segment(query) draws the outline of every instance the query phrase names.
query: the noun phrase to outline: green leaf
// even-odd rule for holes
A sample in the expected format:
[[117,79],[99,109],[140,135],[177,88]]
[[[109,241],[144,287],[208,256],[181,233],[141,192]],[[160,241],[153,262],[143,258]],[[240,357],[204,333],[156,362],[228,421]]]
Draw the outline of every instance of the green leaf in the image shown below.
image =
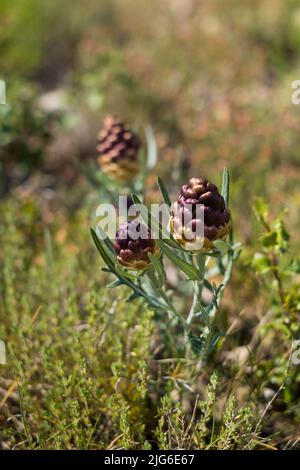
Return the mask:
[[195,267],[185,261],[177,255],[164,243],[160,240],[157,241],[159,247],[164,254],[182,271],[187,275],[188,279],[193,280],[200,280],[202,279],[201,274]]
[[[101,227],[97,225],[96,234],[98,237],[98,231],[101,236],[101,238],[105,244],[108,249],[114,256],[114,258],[116,254],[113,243],[111,241],[105,234],[105,233]],[[98,238],[100,238],[99,236]]]
[[214,290],[214,294],[211,303],[211,305],[217,309],[219,304],[221,295],[223,290],[224,290],[225,284],[221,283],[218,287],[214,284],[212,284],[213,290]]
[[185,253],[187,253],[186,250],[183,249],[181,245],[172,238],[168,239],[165,238],[163,241],[164,241],[164,243],[173,248],[181,251]]
[[140,211],[140,215],[141,215],[145,223],[150,230],[151,226],[151,216],[150,212],[146,209],[137,195],[133,193],[132,195],[131,193],[131,197],[135,205],[142,205],[142,210]]
[[262,242],[264,246],[265,247],[267,248],[276,246],[277,244],[277,233],[276,231],[272,231],[267,234],[263,236]]
[[259,220],[262,219],[264,220],[268,215],[268,210],[269,210],[267,202],[262,198],[257,197],[254,202],[254,210],[256,215]]
[[222,257],[221,256],[216,259],[217,266],[219,270],[220,274],[224,275],[225,273],[225,267],[222,260]]
[[155,297],[145,291],[141,286],[138,278],[135,278],[136,283],[132,281],[129,277],[124,277],[124,272],[117,268],[115,269],[105,269],[105,270],[114,274],[119,278],[108,286],[111,287],[117,287],[122,285],[126,285],[128,287],[132,290],[132,294],[127,300],[128,302],[140,297],[144,298],[144,299],[150,307],[157,309],[165,310],[168,309],[168,306],[163,304]]
[[121,286],[123,284],[122,280],[119,279],[119,278],[107,285],[108,288],[113,288]]
[[225,201],[226,206],[228,207],[229,201],[230,180],[230,176],[227,168],[225,167],[223,171],[222,186],[222,188],[221,193]]
[[241,251],[242,250],[238,250],[242,247],[242,243],[238,242],[236,243],[234,243],[231,247],[232,250],[235,251],[239,251],[237,250]]
[[195,354],[199,354],[202,352],[205,342],[205,338],[202,336],[195,336],[190,334],[188,337],[191,344],[192,349]]
[[163,182],[159,176],[157,179],[157,183],[161,192],[165,203],[170,207],[171,207],[171,201],[167,191]]
[[290,236],[286,229],[283,221],[282,220],[278,220],[275,224],[275,229],[277,232],[277,244],[280,250],[284,253],[289,247],[289,242]]
[[115,272],[115,263],[111,256],[111,254],[107,249],[103,241],[99,239],[95,231],[92,228],[90,229],[92,237],[97,249],[99,252],[104,261],[107,265],[112,271],[113,272]]
[[220,252],[216,251],[212,251],[204,253],[204,256],[215,258],[219,258],[220,256]]
[[149,251],[148,256],[150,260],[151,261],[156,273],[157,273],[159,283],[163,286],[166,282],[166,274],[161,260],[157,257],[151,253]]
[[292,272],[293,273],[300,274],[300,259],[296,258],[294,259],[293,259],[291,263],[288,267],[288,271]]
[[139,292],[135,291],[126,299],[126,303],[129,303],[138,298],[142,296],[141,295]]
[[214,351],[218,344],[220,339],[222,338],[222,335],[220,333],[216,332],[217,333],[213,333],[209,339],[207,347],[207,354],[209,355]]
[[255,253],[251,263],[255,270],[261,273],[265,273],[269,271],[271,268],[271,264],[270,260],[265,254],[261,253]]
[[275,226],[275,227],[280,235],[280,237],[283,241],[288,242],[290,239],[290,234],[288,233],[282,220],[280,220]]
[[224,256],[231,248],[229,244],[225,241],[221,240],[215,240],[213,243],[215,247],[221,255],[222,256]]
[[116,263],[115,267],[116,271],[119,275],[121,277],[129,279],[133,281],[135,281],[137,276],[135,274],[128,271],[123,268],[120,264]]

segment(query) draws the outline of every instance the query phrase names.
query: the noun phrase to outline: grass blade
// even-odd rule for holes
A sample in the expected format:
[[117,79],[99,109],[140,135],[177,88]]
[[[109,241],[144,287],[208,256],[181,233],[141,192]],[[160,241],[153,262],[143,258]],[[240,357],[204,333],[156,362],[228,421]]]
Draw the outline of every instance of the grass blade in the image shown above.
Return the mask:
[[226,206],[228,207],[229,199],[230,181],[230,176],[227,168],[225,166],[223,173],[222,184],[222,188],[221,193],[225,201]]

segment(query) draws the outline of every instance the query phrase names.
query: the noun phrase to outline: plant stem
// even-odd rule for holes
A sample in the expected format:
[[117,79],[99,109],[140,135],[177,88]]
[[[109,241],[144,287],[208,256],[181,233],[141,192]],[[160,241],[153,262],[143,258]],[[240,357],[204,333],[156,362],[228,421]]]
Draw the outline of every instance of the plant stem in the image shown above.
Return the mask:
[[201,279],[198,281],[194,281],[193,284],[193,292],[194,290],[192,305],[189,314],[187,318],[186,323],[188,327],[190,326],[193,320],[195,313],[200,310],[201,304],[202,293],[204,281],[205,269],[205,256],[202,254],[198,254],[196,260],[196,266],[198,269],[201,275]]
[[[168,298],[164,290],[162,285],[159,284],[154,272],[151,268],[146,271],[145,275],[145,279],[149,287],[154,295],[156,296],[160,303],[164,304],[165,310],[169,315],[173,315],[179,322],[184,332],[185,330],[185,319],[181,316],[179,312],[177,312],[173,305]],[[179,352],[178,349],[178,345],[171,331],[166,327],[165,334],[169,341],[169,344],[171,348],[171,352],[177,356]]]
[[173,313],[183,326],[185,327],[185,321],[182,317],[176,310],[164,291],[162,286],[159,285],[155,276],[155,275],[150,267],[145,274],[145,278],[147,279],[151,289],[152,289],[154,295],[156,295],[158,299],[162,299],[165,306],[166,311]]

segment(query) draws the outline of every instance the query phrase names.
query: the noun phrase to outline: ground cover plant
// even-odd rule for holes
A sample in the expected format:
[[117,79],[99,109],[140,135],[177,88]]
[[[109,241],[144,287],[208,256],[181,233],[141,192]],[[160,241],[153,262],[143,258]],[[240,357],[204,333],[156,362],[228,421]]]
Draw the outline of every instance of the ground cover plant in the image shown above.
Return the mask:
[[[0,340],[6,351],[6,364],[0,364],[0,449],[218,449],[299,449],[300,332],[299,183],[299,107],[291,102],[293,80],[299,79],[300,22],[298,2],[282,0],[177,1],[115,0],[72,2],[72,8],[55,1],[4,1],[0,5],[0,79],[6,82],[6,104],[0,104]],[[124,196],[126,208],[163,202],[169,207],[171,236],[140,244],[120,235],[135,223],[118,224],[114,238],[102,240],[97,213],[98,204],[111,203],[118,209],[118,196]],[[177,210],[186,209],[189,201],[194,206],[201,203],[208,213],[203,250],[187,241],[186,230],[176,232]],[[143,223],[164,231],[159,221],[143,212]]]

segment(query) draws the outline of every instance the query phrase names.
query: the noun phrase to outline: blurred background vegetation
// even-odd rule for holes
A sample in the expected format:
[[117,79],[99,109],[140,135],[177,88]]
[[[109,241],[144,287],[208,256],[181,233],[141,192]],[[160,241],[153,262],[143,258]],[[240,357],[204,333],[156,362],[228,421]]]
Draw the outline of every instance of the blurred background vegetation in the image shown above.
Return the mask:
[[[291,104],[291,82],[300,78],[300,6],[296,0],[191,0],[162,2],[158,0],[92,0],[67,2],[40,0],[2,0],[0,6],[0,78],[7,83],[7,105],[0,105],[0,338],[8,344],[8,366],[0,366],[0,445],[4,448],[112,448],[193,446],[197,448],[298,447],[300,371],[290,363],[291,342],[299,337],[300,295],[299,221],[300,207],[299,108]],[[236,237],[244,245],[220,313],[220,324],[226,333],[224,342],[208,366],[166,361],[169,356],[163,345],[164,331],[138,303],[130,307],[102,288],[107,280],[101,273],[89,235],[99,195],[82,174],[81,165],[96,161],[96,136],[106,113],[114,113],[138,130],[150,123],[155,132],[159,154],[157,166],[147,181],[150,200],[158,199],[155,177],[159,173],[173,196],[188,176],[206,176],[219,185],[222,168],[228,167],[232,176],[231,206]],[[196,397],[209,400],[214,392],[206,386],[214,369],[220,380],[216,410],[221,436],[211,436],[211,416],[185,441],[179,424],[191,417]],[[239,415],[237,428],[224,411],[233,393],[241,407],[251,407],[252,423]],[[164,440],[165,425],[177,432],[168,442]],[[227,422],[232,434],[224,436],[222,423]]]

